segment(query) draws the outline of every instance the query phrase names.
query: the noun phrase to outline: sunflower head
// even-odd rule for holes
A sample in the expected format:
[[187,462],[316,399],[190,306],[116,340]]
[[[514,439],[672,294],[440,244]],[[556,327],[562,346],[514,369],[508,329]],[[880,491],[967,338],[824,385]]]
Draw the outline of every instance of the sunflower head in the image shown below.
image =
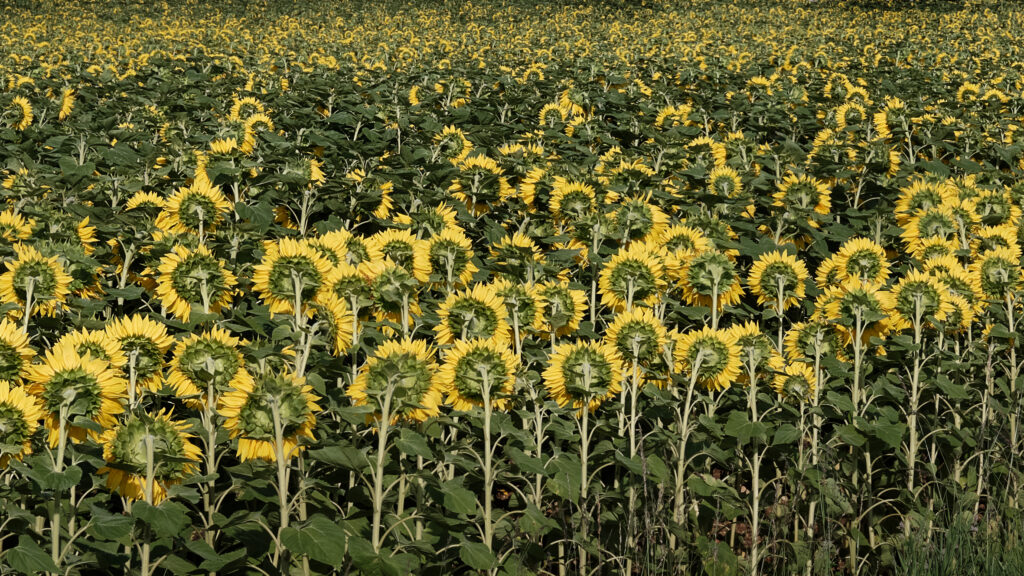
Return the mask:
[[127,393],[127,382],[105,361],[87,356],[81,356],[67,348],[50,350],[46,355],[43,363],[33,366],[29,376],[29,392],[40,398],[46,417],[50,446],[58,446],[61,426],[65,429],[67,436],[77,443],[83,441],[87,435],[96,435],[91,430],[69,424],[78,417],[89,419],[105,427],[112,427],[116,422],[116,417],[124,411],[121,401]]
[[1019,258],[1011,249],[1003,248],[998,248],[989,251],[977,257],[972,265],[971,270],[980,280],[980,285],[985,296],[991,299],[1000,300],[1004,299],[1012,292],[1020,288],[1022,283],[1022,271]]
[[742,296],[743,290],[738,272],[733,262],[727,255],[717,251],[712,250],[697,255],[684,265],[681,275],[684,300],[691,306],[711,306],[716,294],[718,309],[737,304]]
[[421,283],[429,282],[431,270],[429,246],[428,242],[417,238],[409,230],[389,229],[377,233],[369,239],[368,243],[376,248],[386,258],[390,259],[407,270]]
[[557,346],[549,359],[547,368],[543,373],[544,384],[550,397],[561,406],[570,405],[579,412],[588,409],[593,411],[604,401],[614,397],[621,391],[622,371],[621,358],[615,348],[608,344],[585,341],[572,343],[563,343]]
[[29,315],[54,315],[59,304],[64,302],[70,293],[69,287],[72,281],[71,276],[66,273],[64,266],[60,264],[56,256],[46,257],[34,247],[19,243],[14,246],[15,260],[6,263],[8,271],[0,276],[0,301],[16,304],[23,308],[30,297],[33,304]]
[[23,456],[32,453],[32,438],[39,426],[39,422],[45,415],[42,404],[39,398],[30,394],[22,387],[16,386],[5,380],[0,380],[0,470],[6,467],[11,458],[20,460]]
[[806,363],[798,361],[787,363],[777,356],[772,363],[776,373],[773,382],[773,387],[778,394],[785,399],[801,403],[807,402],[815,398],[816,380],[813,368]]
[[599,289],[604,304],[616,310],[628,309],[639,303],[650,305],[656,303],[666,286],[663,263],[665,254],[649,244],[635,242],[622,249],[605,264],[600,274]]
[[504,279],[497,279],[492,285],[495,292],[505,305],[509,324],[514,327],[518,326],[520,330],[531,329],[538,331],[544,330],[544,318],[542,314],[542,302],[538,295],[536,286],[531,286]]
[[214,186],[205,174],[201,177],[197,175],[191,186],[181,188],[167,200],[163,211],[156,221],[158,227],[169,232],[198,234],[202,228],[204,234],[211,232],[222,222],[231,209],[231,204],[218,186]]
[[29,338],[16,324],[3,318],[0,322],[0,380],[9,381],[13,383],[19,382],[25,377],[32,359],[37,354],[29,345]]
[[471,289],[450,294],[438,309],[439,322],[434,328],[440,344],[448,344],[455,340],[461,340],[481,338],[486,339],[493,338],[501,342],[509,342],[509,327],[507,323],[507,311],[503,302],[492,286],[477,284]]
[[757,324],[751,321],[741,324],[736,324],[727,329],[727,333],[733,340],[740,351],[740,362],[746,367],[746,371],[740,375],[743,382],[749,384],[749,373],[756,371],[772,357],[773,347],[770,341],[760,330]]
[[458,340],[447,353],[439,374],[442,381],[448,383],[447,401],[456,410],[468,410],[475,406],[482,406],[489,402],[493,408],[506,411],[511,400],[515,384],[517,363],[514,356],[507,346],[492,339]]
[[863,282],[854,278],[846,280],[843,284],[826,291],[819,299],[822,303],[819,307],[830,321],[835,322],[838,329],[843,335],[846,342],[852,341],[859,329],[863,343],[869,342],[872,337],[883,337],[892,327],[890,316],[892,312],[891,294],[883,290],[876,284]]
[[606,331],[605,339],[609,345],[613,346],[627,365],[633,363],[649,366],[662,360],[664,347],[668,337],[667,332],[663,324],[654,314],[650,308],[636,308],[630,311],[618,314]]
[[568,282],[562,282],[548,281],[538,287],[537,292],[541,302],[541,315],[544,320],[546,330],[558,336],[566,335],[576,331],[587,309],[587,301],[584,291],[570,288]]
[[678,360],[687,374],[709,390],[726,390],[740,376],[741,351],[730,333],[724,330],[714,330],[706,326],[698,330],[694,330],[683,334],[680,343],[675,352]]
[[427,267],[442,278],[444,283],[451,286],[458,285],[465,286],[469,284],[478,269],[471,260],[474,256],[471,242],[462,231],[454,228],[449,228],[434,236],[428,241],[427,248],[428,261]]
[[781,309],[785,310],[799,303],[805,296],[805,283],[809,275],[806,267],[803,262],[791,254],[775,251],[761,255],[755,262],[750,271],[748,282],[752,293],[758,296],[758,304],[781,305]]
[[[238,440],[237,455],[241,460],[260,459],[267,461],[276,461],[280,455],[286,461],[305,448],[300,443],[300,438],[316,439],[312,432],[316,422],[315,414],[320,409],[316,403],[318,398],[304,379],[287,372],[267,372],[259,375],[248,382],[236,381],[232,389],[220,397],[218,413],[225,418],[224,426],[230,433],[230,438]],[[279,430],[281,445],[277,446]]]
[[853,278],[864,282],[883,283],[888,278],[890,267],[884,249],[878,244],[866,238],[855,238],[845,242],[840,248],[836,255],[836,266],[838,270],[840,279]]
[[936,277],[915,270],[910,272],[896,283],[891,290],[891,302],[893,306],[893,315],[892,322],[894,330],[902,330],[916,325],[923,325],[929,317],[933,317],[940,322],[944,322],[948,314],[953,310],[949,300],[949,292]]
[[[167,497],[167,488],[197,473],[201,450],[190,441],[191,436],[184,431],[190,426],[185,422],[173,421],[168,413],[162,412],[155,415],[132,415],[127,420],[104,432],[100,438],[106,463],[97,473],[107,473],[106,484],[108,488],[132,500],[151,500],[153,504],[158,504]],[[152,493],[147,495],[147,473],[151,467],[153,476]]]
[[784,344],[786,356],[791,361],[817,357],[821,358],[839,354],[841,349],[836,333],[825,321],[812,321],[794,323],[785,335]]
[[326,281],[331,270],[330,262],[305,242],[285,238],[271,245],[265,254],[261,263],[254,268],[253,286],[270,308],[271,313],[293,313],[296,301],[301,305],[309,304],[327,286]]
[[178,245],[161,259],[156,292],[162,303],[169,311],[184,322],[189,322],[192,306],[200,306],[207,309],[212,313],[218,313],[223,307],[230,306],[234,286],[238,283],[235,277],[227,268],[224,261],[217,259],[207,247],[201,244],[194,251]]
[[439,368],[433,357],[433,351],[423,340],[390,340],[381,344],[363,366],[359,375],[346,392],[357,405],[369,405],[380,419],[386,409],[392,416],[391,421],[402,419],[424,421],[438,414],[443,392],[449,388],[449,384],[441,380]]
[[107,324],[105,331],[107,336],[117,342],[127,360],[124,370],[130,377],[133,373],[137,383],[146,387],[153,391],[158,391],[160,384],[160,372],[164,365],[164,357],[173,344],[173,339],[167,332],[166,325],[140,315],[129,317],[120,317]]
[[193,407],[205,406],[206,396],[211,387],[214,391],[214,398],[232,388],[252,386],[252,378],[246,370],[243,357],[238,348],[240,341],[221,328],[216,328],[201,334],[193,334],[176,344],[170,366],[167,382],[177,396]]

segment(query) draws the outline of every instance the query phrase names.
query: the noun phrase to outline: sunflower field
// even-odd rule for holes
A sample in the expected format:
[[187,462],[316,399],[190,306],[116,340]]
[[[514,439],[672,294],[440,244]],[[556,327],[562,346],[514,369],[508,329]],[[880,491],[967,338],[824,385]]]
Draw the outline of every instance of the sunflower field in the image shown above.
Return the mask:
[[357,1],[12,2],[0,30],[0,574],[278,575],[711,575],[1024,574],[1024,397],[1024,271],[1024,10],[1010,2],[917,3],[695,0],[691,2]]

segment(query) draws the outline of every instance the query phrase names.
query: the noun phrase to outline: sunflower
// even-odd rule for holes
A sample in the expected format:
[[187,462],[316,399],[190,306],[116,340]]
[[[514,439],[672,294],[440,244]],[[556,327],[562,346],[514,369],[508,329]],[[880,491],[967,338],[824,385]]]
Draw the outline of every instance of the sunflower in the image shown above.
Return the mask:
[[32,123],[34,118],[32,107],[28,99],[22,96],[14,96],[11,100],[11,109],[19,114],[18,121],[12,124],[16,131],[22,131],[29,127]]
[[990,226],[1016,226],[1020,224],[1022,209],[1015,201],[1009,190],[982,190],[974,200],[974,209],[983,224]]
[[407,230],[389,229],[377,233],[368,239],[367,243],[376,248],[384,257],[390,259],[410,272],[421,284],[430,282],[431,266],[431,261],[428,242],[417,238]]
[[507,198],[513,195],[515,191],[495,160],[482,155],[477,155],[465,159],[458,163],[459,172],[453,180],[448,190],[454,198],[464,203],[469,211],[475,216],[480,216],[500,204]]
[[37,397],[28,393],[25,388],[13,385],[5,380],[0,380],[0,470],[4,469],[12,458],[20,460],[25,456],[32,453],[32,438],[45,414],[42,405]]
[[482,338],[492,338],[503,344],[508,342],[510,328],[507,322],[507,311],[504,304],[492,286],[478,284],[469,289],[450,294],[437,310],[439,320],[434,329],[439,344],[449,344],[456,340],[462,340]]
[[675,351],[676,357],[684,371],[707,389],[719,391],[727,389],[740,377],[741,351],[732,334],[724,330],[715,330],[706,326],[698,330],[693,330],[683,334]]
[[161,210],[166,206],[166,199],[153,192],[145,192],[141,191],[134,194],[125,205],[124,210],[127,211],[150,208],[154,209]]
[[738,173],[733,169],[727,166],[722,166],[712,169],[708,176],[708,190],[710,194],[728,198],[734,198],[740,195],[743,191],[742,182]]
[[539,124],[546,127],[552,128],[567,121],[569,115],[568,111],[557,103],[552,102],[544,105],[541,109],[538,115]]
[[366,239],[342,229],[324,234],[308,241],[309,245],[320,252],[333,265],[338,265],[342,263],[356,265],[366,262],[375,262],[384,259],[383,255],[378,248]]
[[189,322],[192,306],[200,305],[209,313],[218,314],[223,307],[229,307],[231,303],[233,288],[237,283],[235,276],[227,269],[224,261],[216,259],[210,250],[204,245],[199,245],[194,251],[178,244],[160,260],[159,277],[156,292],[163,306],[184,322]]
[[12,243],[29,239],[32,234],[32,229],[35,224],[35,219],[27,219],[21,214],[8,209],[0,213],[0,236],[4,241]]
[[277,431],[281,434],[281,454],[286,462],[305,448],[300,443],[300,438],[305,437],[315,441],[313,430],[316,424],[315,413],[321,409],[315,402],[319,399],[303,378],[284,372],[262,374],[251,380],[236,382],[231,389],[220,397],[218,404],[218,413],[225,418],[223,426],[229,433],[230,438],[238,440],[236,453],[241,461],[259,459],[270,462],[278,461]]
[[957,216],[948,204],[920,211],[910,218],[904,228],[901,237],[910,250],[914,251],[922,240],[930,238],[938,238],[946,240],[954,239],[959,233],[961,229]]
[[518,327],[520,332],[526,329],[532,329],[536,331],[542,331],[545,325],[542,313],[543,304],[538,293],[536,286],[531,286],[499,278],[493,282],[491,286],[496,294],[503,301],[507,311],[507,317],[513,328]]
[[836,333],[827,322],[816,320],[794,323],[786,334],[784,339],[785,355],[791,361],[817,357],[821,358],[841,354],[841,346]]
[[960,248],[959,243],[954,240],[936,237],[932,237],[917,242],[910,252],[918,261],[926,261],[936,256],[954,255]]
[[400,316],[404,313],[419,315],[420,311],[417,299],[417,292],[420,288],[420,284],[407,269],[388,259],[381,262],[367,264],[366,269],[370,282],[371,299],[375,313],[379,319],[387,318],[399,323],[403,320]]
[[971,272],[980,279],[980,286],[984,295],[990,299],[997,300],[1003,300],[1011,293],[1020,288],[1024,280],[1019,257],[1011,250],[1007,248],[996,248],[981,255],[975,259],[971,267]]
[[[727,334],[736,344],[740,351],[741,363],[750,370],[756,370],[771,358],[773,351],[772,343],[761,331],[758,325],[752,321],[741,324],[735,324],[726,330]],[[741,381],[749,385],[750,381],[748,371],[740,374]]]
[[36,353],[29,345],[29,338],[16,324],[3,318],[0,322],[0,380],[16,383],[21,381],[29,368],[30,364]]
[[543,268],[544,258],[540,249],[532,239],[521,232],[516,232],[512,235],[503,237],[496,243],[492,244],[490,250],[492,271],[513,278],[531,283],[539,276]]
[[441,133],[435,135],[433,139],[435,152],[435,156],[447,160],[456,166],[465,159],[473,149],[473,145],[468,139],[462,130],[450,125],[443,128]]
[[873,283],[880,284],[888,280],[890,267],[884,249],[878,244],[866,238],[853,238],[843,243],[836,255],[835,265],[837,270],[839,280],[854,278],[866,283]]
[[92,255],[95,250],[94,244],[97,242],[96,231],[96,227],[88,225],[90,221],[89,217],[86,217],[79,222],[76,228],[76,233],[83,249],[86,255]]
[[177,192],[167,199],[163,210],[156,220],[156,225],[159,229],[169,232],[183,234],[199,234],[202,239],[217,227],[231,210],[232,206],[219,187],[212,185],[208,178],[196,177],[190,187],[179,188]]
[[8,271],[0,276],[0,302],[16,304],[21,307],[22,311],[12,311],[11,316],[20,317],[26,305],[26,300],[31,300],[30,316],[40,315],[51,316],[55,315],[58,305],[64,302],[70,293],[71,276],[67,274],[56,256],[46,258],[34,247],[20,243],[14,245],[15,259],[6,263]]
[[214,391],[214,397],[233,388],[244,388],[253,386],[253,379],[246,369],[244,358],[238,348],[240,341],[225,330],[216,327],[201,334],[192,334],[175,345],[166,380],[169,387],[173,389],[176,396],[184,400],[187,405],[193,408],[199,408],[205,405],[208,392],[211,387]]
[[675,225],[664,229],[656,244],[662,246],[679,261],[712,249],[713,245],[700,229],[682,225]]
[[319,321],[323,322],[332,345],[332,351],[335,356],[341,356],[352,345],[354,317],[345,300],[331,292],[324,292],[312,305],[312,310]]
[[368,264],[361,264],[356,266],[343,262],[333,267],[325,282],[329,292],[342,299],[354,310],[366,308],[372,304],[372,296],[370,284],[372,273],[372,266]]
[[115,368],[122,368],[129,362],[118,342],[113,339],[104,331],[94,331],[83,328],[76,331],[66,333],[53,346],[54,350],[66,347],[82,356],[88,355],[105,361]]
[[952,310],[952,306],[949,300],[949,292],[936,277],[913,269],[891,287],[892,317],[892,328],[897,331],[906,329],[914,326],[915,319],[920,322],[926,321],[929,317],[933,317],[940,322],[944,322],[947,316]]
[[[145,500],[156,506],[166,498],[168,488],[197,473],[201,450],[191,442],[191,435],[185,432],[191,426],[185,422],[172,420],[170,414],[162,411],[154,415],[130,416],[128,420],[104,432],[99,439],[102,445],[105,464],[97,470],[97,474],[107,474],[106,483],[107,488],[131,500]],[[151,472],[153,482],[151,488],[147,486],[147,477]]]
[[853,341],[859,325],[862,335],[862,342],[866,344],[874,337],[883,338],[892,327],[890,317],[893,308],[891,294],[881,289],[878,284],[863,282],[856,278],[849,278],[841,285],[830,288],[820,297],[816,307],[823,311],[824,317],[835,323],[846,345]]
[[798,176],[790,172],[778,185],[778,191],[773,194],[773,207],[781,209],[784,213],[785,218],[794,221],[800,220],[806,221],[809,226],[816,228],[820,228],[819,221],[821,216],[829,214],[831,209],[830,192],[826,183],[813,177],[803,174]]
[[331,270],[330,262],[305,242],[284,238],[268,247],[260,264],[255,266],[252,279],[254,288],[269,307],[271,313],[292,314],[297,300],[300,305],[313,301],[327,286],[326,281]]
[[48,440],[51,447],[56,447],[59,442],[61,426],[65,427],[66,437],[80,443],[88,436],[95,437],[96,433],[88,428],[71,425],[72,421],[79,417],[91,420],[105,429],[116,425],[117,415],[125,411],[121,402],[126,397],[127,383],[106,361],[86,355],[82,356],[67,348],[48,351],[42,364],[33,365],[28,375],[28,392],[41,399],[46,416],[46,425],[49,430]]
[[776,305],[780,302],[783,311],[799,303],[805,296],[805,283],[809,276],[807,269],[804,263],[792,254],[783,254],[777,251],[760,255],[751,268],[747,281],[752,293],[758,297],[758,304],[767,304]]
[[813,368],[806,363],[798,361],[787,363],[777,356],[772,364],[776,372],[773,382],[773,387],[780,396],[786,399],[792,399],[801,403],[809,401],[814,398],[817,380]]
[[359,375],[347,391],[347,395],[352,398],[356,405],[369,405],[375,410],[378,420],[385,410],[392,415],[391,423],[404,419],[415,421],[423,421],[438,415],[443,393],[451,386],[441,381],[439,368],[433,357],[434,353],[424,340],[388,340],[380,345],[362,367]]
[[641,198],[630,198],[617,203],[618,208],[614,212],[614,224],[619,237],[624,238],[626,242],[633,241],[644,242],[658,238],[666,228],[669,221],[668,215],[657,206]]
[[448,383],[447,400],[454,410],[467,411],[475,406],[480,407],[488,401],[495,410],[508,410],[516,380],[517,362],[514,355],[507,346],[492,339],[457,340],[451,349],[447,351],[438,375],[442,382]]
[[915,214],[940,206],[955,198],[957,190],[946,182],[930,182],[926,180],[916,180],[909,185],[900,189],[900,193],[895,208],[896,220],[898,225],[905,226]]
[[699,164],[706,164],[713,163],[714,166],[719,167],[725,166],[727,157],[727,149],[725,145],[706,136],[695,138],[685,146],[693,156],[693,162]]
[[548,395],[561,406],[569,405],[580,413],[585,409],[593,411],[605,401],[618,395],[621,391],[623,373],[621,358],[615,348],[609,344],[589,341],[579,341],[559,344],[548,359],[548,365],[542,375]]
[[1017,242],[1017,230],[1013,225],[984,226],[976,229],[970,243],[970,248],[973,256],[976,258],[984,252],[998,248],[1008,249],[1020,259],[1022,255],[1021,249]]
[[445,283],[451,286],[459,285],[464,286],[468,285],[474,276],[479,270],[472,262],[474,255],[471,242],[462,231],[455,229],[447,229],[429,239],[427,243],[428,267],[436,273],[443,275]]
[[711,306],[715,293],[718,297],[717,306],[719,310],[738,304],[743,294],[743,290],[738,272],[732,260],[726,254],[712,250],[697,255],[685,263],[680,275],[681,279],[683,299],[691,306]]
[[580,182],[567,180],[563,178],[556,178],[551,193],[549,205],[549,210],[553,218],[557,220],[574,221],[580,220],[592,213],[595,207],[595,191],[591,185]]
[[584,291],[570,288],[567,281],[548,281],[537,287],[537,295],[541,305],[541,315],[544,320],[544,328],[548,333],[553,333],[557,336],[564,336],[576,331],[587,309],[587,299]]
[[688,126],[694,124],[688,119],[692,111],[692,107],[684,104],[679,106],[671,105],[661,108],[655,118],[654,126],[661,129],[666,130],[680,126]]
[[643,243],[632,243],[627,247],[619,250],[602,268],[599,278],[599,289],[602,299],[602,303],[617,311],[630,308],[638,302],[650,306],[657,303],[666,286],[663,264],[663,252]]
[[457,215],[456,211],[447,204],[443,203],[427,207],[421,207],[406,214],[395,215],[391,220],[394,224],[406,227],[419,238],[425,237],[430,238],[448,230],[452,230],[456,232],[464,231],[458,226]]
[[137,314],[130,317],[119,317],[108,323],[105,329],[107,335],[119,344],[122,352],[127,359],[127,374],[134,374],[136,384],[155,392],[159,390],[161,382],[161,371],[164,365],[164,356],[170,348],[174,341],[163,324]]
[[664,348],[668,338],[667,332],[663,324],[654,314],[650,308],[636,308],[631,311],[617,314],[606,330],[604,338],[606,342],[614,347],[622,359],[630,363],[650,365],[661,361]]

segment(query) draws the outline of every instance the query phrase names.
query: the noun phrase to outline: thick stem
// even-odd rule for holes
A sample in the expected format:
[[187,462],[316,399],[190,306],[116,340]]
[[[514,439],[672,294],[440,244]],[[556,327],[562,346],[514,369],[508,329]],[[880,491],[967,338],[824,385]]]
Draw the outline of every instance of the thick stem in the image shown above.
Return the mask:
[[290,454],[285,455],[284,446],[284,427],[281,419],[279,403],[277,398],[273,398],[269,403],[272,411],[275,438],[274,444],[277,472],[277,486],[280,521],[278,535],[278,539],[275,543],[276,548],[275,555],[275,567],[280,569],[282,556],[286,551],[280,545],[280,535],[289,525],[290,508],[288,494],[288,461]]
[[383,397],[381,407],[381,416],[379,422],[376,460],[373,477],[373,514],[371,532],[371,542],[375,552],[379,554],[381,546],[381,522],[384,493],[384,466],[387,449],[387,442],[391,417],[391,405],[394,385],[389,383],[388,389]]

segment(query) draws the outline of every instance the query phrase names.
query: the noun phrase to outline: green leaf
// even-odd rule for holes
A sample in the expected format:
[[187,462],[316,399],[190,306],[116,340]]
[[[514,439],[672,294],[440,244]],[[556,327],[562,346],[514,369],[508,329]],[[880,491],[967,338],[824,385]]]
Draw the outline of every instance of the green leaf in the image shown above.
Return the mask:
[[26,574],[35,574],[41,572],[59,573],[60,571],[49,554],[45,551],[29,536],[24,534],[19,536],[17,547],[8,551],[4,557],[5,563],[17,571]]
[[310,459],[340,468],[357,471],[364,471],[368,469],[370,464],[364,452],[352,446],[328,446],[326,447],[309,451],[308,455]]
[[469,542],[464,541],[460,547],[459,556],[466,565],[476,570],[489,570],[493,568],[496,562],[495,556],[487,546],[483,543]]
[[145,522],[151,527],[158,538],[180,536],[191,523],[186,507],[179,503],[167,500],[157,506],[153,506],[143,501],[135,503],[132,508],[132,516]]
[[844,443],[851,446],[858,447],[864,444],[867,439],[857,431],[854,426],[850,425],[837,426],[836,430],[839,437]]
[[407,455],[416,456],[420,456],[428,460],[433,459],[433,453],[424,437],[415,431],[407,428],[401,428],[400,436],[395,443],[400,451]]
[[773,446],[783,444],[791,444],[795,442],[800,438],[802,434],[800,430],[791,424],[785,423],[780,426],[776,431],[772,443]]
[[316,561],[336,567],[340,566],[345,561],[344,544],[346,536],[340,527],[324,516],[317,514],[301,525],[291,526],[283,530],[281,534],[281,540],[285,547],[294,554],[305,555]]
[[903,436],[907,429],[907,425],[900,423],[876,423],[871,426],[871,431],[874,436],[889,445],[891,448],[896,449],[901,445]]
[[92,522],[89,531],[91,535],[103,540],[110,540],[123,543],[127,543],[133,526],[135,521],[132,517],[121,514],[114,514],[94,504],[90,506],[90,514]]
[[759,422],[751,422],[746,411],[736,410],[730,413],[728,420],[723,430],[727,436],[735,437],[741,443],[745,443],[752,438],[760,438],[764,436],[766,431],[765,425]]
[[475,494],[471,491],[461,486],[461,480],[445,482],[442,488],[443,492],[443,502],[446,509],[453,513],[458,514],[475,515],[477,511],[477,506]]

